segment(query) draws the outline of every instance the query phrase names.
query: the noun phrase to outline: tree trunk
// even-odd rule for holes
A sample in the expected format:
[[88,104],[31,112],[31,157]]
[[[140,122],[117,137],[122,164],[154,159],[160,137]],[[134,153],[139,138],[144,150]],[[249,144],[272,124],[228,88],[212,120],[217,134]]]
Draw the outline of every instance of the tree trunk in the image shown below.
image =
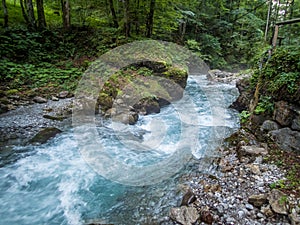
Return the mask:
[[113,0],[108,0],[109,5],[113,21],[114,27],[117,28],[119,27],[118,21],[115,10],[113,2]]
[[126,38],[130,37],[130,25],[129,10],[129,0],[124,0],[124,30],[125,36]]
[[29,24],[28,24],[30,28],[35,30],[36,28],[36,22],[34,13],[34,9],[32,0],[28,0],[27,3],[27,12],[28,20]]
[[2,4],[4,16],[4,20],[3,27],[8,27],[8,12],[6,2],[6,0],[2,0]]
[[153,20],[154,16],[155,4],[155,0],[151,0],[150,3],[150,10],[148,15],[147,24],[147,30],[146,37],[150,38],[152,34],[153,30]]
[[37,9],[38,19],[38,28],[41,29],[45,29],[46,27],[46,22],[45,15],[44,11],[43,0],[36,0]]
[[70,9],[70,7],[69,0],[61,0],[62,10],[62,12],[63,26],[65,30],[69,30],[71,26]]
[[28,23],[29,25],[29,20],[27,15],[26,12],[23,2],[23,0],[20,0],[20,4],[22,12],[22,14],[27,25]]

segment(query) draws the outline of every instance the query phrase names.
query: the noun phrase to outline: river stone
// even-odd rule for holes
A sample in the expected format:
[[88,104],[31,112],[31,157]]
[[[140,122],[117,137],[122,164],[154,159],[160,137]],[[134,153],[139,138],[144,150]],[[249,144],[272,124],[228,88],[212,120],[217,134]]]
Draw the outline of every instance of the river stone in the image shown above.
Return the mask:
[[291,130],[290,128],[282,128],[282,129],[271,131],[270,134],[273,140],[278,144],[280,148],[286,151],[293,151],[300,152],[299,145],[300,147],[300,132]]
[[47,99],[44,98],[39,96],[35,96],[33,99],[34,102],[39,103],[47,103]]
[[181,207],[171,208],[170,211],[169,215],[171,219],[181,224],[186,225],[191,225],[195,223],[198,220],[199,216],[199,215],[196,208],[192,207],[182,206]]
[[58,94],[58,98],[62,98],[62,99],[67,97],[69,94],[69,92],[67,91],[63,91]]
[[192,191],[190,190],[188,190],[186,194],[183,196],[182,201],[180,206],[187,206],[192,203],[196,201],[196,197]]
[[278,130],[280,127],[277,122],[269,120],[266,120],[266,122],[265,120],[261,126],[261,130],[263,131],[267,131]]
[[241,146],[237,149],[237,153],[239,158],[244,157],[248,157],[252,159],[254,161],[256,157],[261,155],[264,156],[268,154],[268,153],[267,149],[253,145],[251,146]]
[[258,194],[260,195],[253,195],[249,196],[248,201],[248,202],[256,207],[260,207],[265,204],[267,203],[267,196],[263,194]]
[[30,143],[38,143],[43,144],[47,142],[50,139],[56,136],[57,134],[63,132],[57,128],[53,127],[49,127],[44,129],[43,129],[38,132],[29,142]]
[[274,212],[279,214],[288,215],[288,211],[286,203],[287,197],[284,193],[276,189],[274,189],[269,193],[268,198],[269,202],[271,207]]
[[300,215],[298,215],[295,213],[290,213],[292,214],[288,214],[290,215],[288,216],[291,222],[291,225],[300,225]]

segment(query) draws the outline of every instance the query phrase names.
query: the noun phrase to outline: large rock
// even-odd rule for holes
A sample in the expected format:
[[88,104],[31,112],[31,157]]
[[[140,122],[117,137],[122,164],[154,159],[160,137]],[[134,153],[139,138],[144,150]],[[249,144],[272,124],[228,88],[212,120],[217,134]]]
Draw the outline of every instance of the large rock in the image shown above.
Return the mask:
[[51,127],[43,129],[36,134],[29,142],[32,143],[38,143],[42,144],[47,142],[50,139],[56,136],[57,134],[63,132],[57,128],[53,127]]
[[278,130],[280,127],[278,123],[274,121],[268,120],[266,120],[266,122],[265,120],[261,126],[261,131],[270,132],[268,131]]
[[274,212],[279,214],[288,215],[287,200],[287,196],[282,192],[276,189],[274,189],[269,193],[268,197],[269,203],[271,207]]
[[280,125],[285,126],[290,126],[292,123],[294,116],[295,118],[295,113],[291,106],[286,102],[284,101],[280,101],[275,103],[275,108],[273,116],[273,119],[279,123]]
[[293,151],[300,152],[300,147],[299,149],[300,143],[300,132],[291,130],[290,128],[281,128],[283,129],[276,130],[269,132],[273,140],[278,144],[280,148],[286,151]]
[[240,94],[236,101],[233,103],[232,103],[231,107],[239,111],[240,112],[244,110],[248,110],[248,107],[253,96],[254,91],[248,87],[250,87],[250,80],[247,76],[247,78],[241,79],[236,82],[236,86],[238,89]]
[[191,225],[195,223],[198,220],[199,216],[197,209],[193,207],[181,206],[182,207],[171,208],[169,215],[171,219],[183,225]]

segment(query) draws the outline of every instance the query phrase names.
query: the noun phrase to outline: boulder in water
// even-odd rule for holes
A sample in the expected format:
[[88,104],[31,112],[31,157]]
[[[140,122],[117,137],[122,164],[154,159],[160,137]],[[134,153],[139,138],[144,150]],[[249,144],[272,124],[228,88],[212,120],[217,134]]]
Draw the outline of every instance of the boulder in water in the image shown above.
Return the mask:
[[44,129],[43,129],[38,132],[29,142],[30,143],[38,143],[43,144],[47,142],[50,139],[56,136],[57,134],[63,132],[57,128],[53,127],[49,127]]

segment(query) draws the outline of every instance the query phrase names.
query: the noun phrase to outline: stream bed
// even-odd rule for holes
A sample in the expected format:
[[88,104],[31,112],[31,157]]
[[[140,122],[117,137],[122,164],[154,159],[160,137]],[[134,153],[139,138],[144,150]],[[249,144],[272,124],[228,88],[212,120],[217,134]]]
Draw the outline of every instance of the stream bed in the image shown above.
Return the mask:
[[[88,140],[89,136],[86,132],[86,127],[72,127],[67,119],[63,124],[46,124],[42,126],[59,126],[64,132],[42,145],[24,145],[17,141],[13,142],[9,147],[4,146],[0,153],[0,203],[0,224],[28,224],[32,225],[49,224],[59,224],[72,225],[93,223],[125,225],[140,224],[169,224],[168,213],[171,207],[178,206],[189,182],[189,177],[199,173],[214,173],[214,169],[207,159],[213,158],[218,156],[215,150],[222,142],[223,139],[239,128],[239,119],[236,111],[229,109],[230,104],[237,98],[238,92],[234,84],[217,83],[208,81],[205,75],[191,75],[188,79],[188,84],[185,90],[184,96],[181,100],[163,108],[159,114],[140,116],[136,125],[120,125],[98,117],[95,126],[99,140],[106,152],[114,162],[106,161],[100,162],[102,168],[109,172],[102,174],[97,163],[91,161],[91,157],[98,160],[97,152],[90,151],[87,156],[83,151],[78,135]],[[23,114],[18,110],[0,116],[1,130],[10,129],[10,123],[29,124],[23,135],[29,135],[31,127],[40,126],[40,122],[32,123],[36,119],[26,117],[27,110],[41,110],[42,105],[32,105],[22,109]],[[131,173],[125,178],[116,175],[123,174],[122,167],[116,165],[116,161],[139,169],[135,173]],[[182,149],[186,149],[188,157],[181,157]],[[142,150],[141,146],[151,147],[151,151]],[[151,170],[147,170],[148,166],[153,166]]]

